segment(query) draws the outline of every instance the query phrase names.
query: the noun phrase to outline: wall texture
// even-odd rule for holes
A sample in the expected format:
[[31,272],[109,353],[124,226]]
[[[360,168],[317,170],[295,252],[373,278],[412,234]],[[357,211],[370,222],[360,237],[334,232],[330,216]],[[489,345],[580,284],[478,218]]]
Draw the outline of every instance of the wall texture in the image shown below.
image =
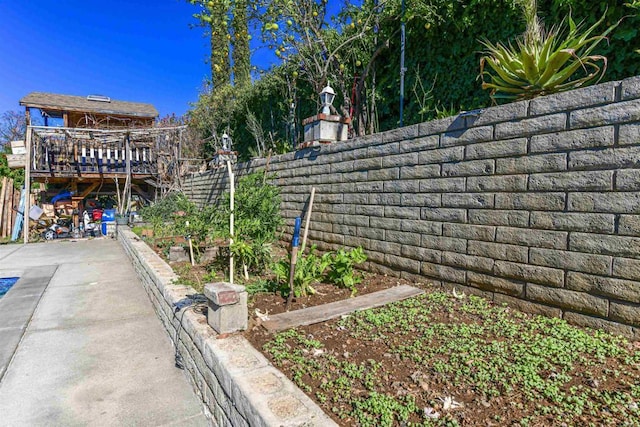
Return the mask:
[[[282,194],[282,211],[289,223],[303,212],[312,185],[317,189],[309,237],[322,249],[362,246],[369,256],[368,270],[458,287],[526,311],[562,317],[572,323],[604,329],[640,339],[640,76],[569,92],[496,107],[313,149],[308,149],[272,158],[268,165]],[[225,169],[189,177],[183,191],[200,204],[213,203],[228,184]],[[238,174],[266,167],[264,158],[237,165]]]

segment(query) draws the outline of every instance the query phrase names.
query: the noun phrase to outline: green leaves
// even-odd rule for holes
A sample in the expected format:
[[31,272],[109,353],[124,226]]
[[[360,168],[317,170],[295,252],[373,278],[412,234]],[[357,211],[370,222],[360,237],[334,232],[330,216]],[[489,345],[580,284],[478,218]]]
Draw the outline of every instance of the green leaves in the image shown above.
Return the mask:
[[[493,100],[502,99],[512,100],[527,99],[580,87],[602,78],[607,68],[607,58],[601,55],[593,55],[593,51],[619,23],[612,25],[599,35],[592,35],[605,18],[607,12],[592,26],[585,29],[582,23],[576,24],[571,16],[547,32],[542,28],[536,15],[530,13],[530,5],[536,2],[529,0],[524,8],[527,19],[527,31],[514,43],[503,44],[499,42],[495,44],[487,40],[481,41],[487,50],[480,61],[480,74],[483,89],[488,89]],[[494,74],[484,69],[487,64]]]

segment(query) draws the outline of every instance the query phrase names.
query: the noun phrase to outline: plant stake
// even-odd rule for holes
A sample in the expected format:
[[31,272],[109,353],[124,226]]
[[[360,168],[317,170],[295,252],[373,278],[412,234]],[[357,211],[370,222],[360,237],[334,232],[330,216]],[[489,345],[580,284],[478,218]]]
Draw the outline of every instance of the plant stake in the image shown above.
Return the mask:
[[294,294],[294,283],[295,269],[297,261],[298,248],[299,244],[299,239],[301,224],[301,217],[296,217],[295,222],[293,235],[292,242],[292,246],[290,266],[289,285],[290,291],[289,295],[287,299],[286,307],[286,311],[289,311]]
[[312,187],[310,198],[309,206],[306,213],[305,229],[304,230],[302,242],[300,251],[303,255],[306,244],[309,229],[311,213],[312,213],[313,204],[315,193],[315,187]]

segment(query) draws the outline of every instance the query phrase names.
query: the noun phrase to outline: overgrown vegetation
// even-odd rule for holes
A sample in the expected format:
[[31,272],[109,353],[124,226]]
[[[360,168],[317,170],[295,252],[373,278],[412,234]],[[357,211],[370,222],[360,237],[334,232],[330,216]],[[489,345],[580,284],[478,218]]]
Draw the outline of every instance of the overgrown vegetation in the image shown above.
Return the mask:
[[440,292],[435,292],[380,308],[357,312],[344,319],[314,329],[311,336],[307,330],[290,330],[276,335],[263,347],[275,364],[286,372],[302,388],[345,425],[376,426],[407,425],[443,426],[528,425],[594,425],[631,426],[640,425],[640,350],[623,339],[600,332],[588,331],[569,325],[561,319],[528,315],[492,304],[479,297],[462,297]]
[[[317,112],[316,82],[326,77],[339,93],[334,104],[340,113],[352,116],[355,134],[370,133],[397,127],[399,118],[400,40],[400,22],[406,22],[406,57],[404,123],[410,124],[461,111],[489,106],[491,102],[488,92],[481,89],[478,65],[483,49],[480,39],[507,44],[525,31],[525,22],[519,0],[406,0],[406,12],[403,20],[400,0],[380,2],[365,0],[360,5],[328,6],[330,2],[314,1],[265,0],[247,5],[247,20],[263,30],[265,47],[280,52],[281,62],[273,69],[254,75],[254,84],[219,87],[220,91],[207,89],[190,112],[191,122],[209,142],[211,153],[217,136],[225,130],[232,134],[241,158],[249,158],[253,153],[280,152],[290,148],[300,137],[302,119]],[[539,0],[538,6],[539,15],[547,28],[557,27],[569,14],[587,30],[602,18],[602,24],[591,34],[596,35],[635,11],[628,6],[637,6],[637,2],[573,0]],[[640,63],[638,59],[640,18],[629,16],[586,56],[608,58],[606,81],[640,74]],[[316,73],[302,62],[316,61],[321,65],[333,52],[326,73]],[[565,82],[582,79],[588,74],[579,67],[574,76]],[[245,118],[249,112],[255,117],[250,131]],[[261,150],[260,134],[270,136],[262,139],[268,146]],[[324,43],[303,44],[305,37]],[[262,127],[262,132],[255,132],[257,123]],[[234,36],[233,31],[227,29],[231,41]]]

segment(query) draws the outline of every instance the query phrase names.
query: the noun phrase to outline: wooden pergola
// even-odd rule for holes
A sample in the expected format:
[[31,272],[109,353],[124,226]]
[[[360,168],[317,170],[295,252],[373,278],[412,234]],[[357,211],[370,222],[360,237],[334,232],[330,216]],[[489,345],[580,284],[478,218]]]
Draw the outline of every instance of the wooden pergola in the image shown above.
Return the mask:
[[[71,191],[74,211],[81,207],[82,200],[92,194],[111,194],[118,196],[120,212],[130,211],[132,193],[150,201],[171,189],[179,180],[179,166],[180,150],[185,126],[159,127],[154,124],[158,113],[153,105],[114,100],[101,96],[84,97],[35,92],[21,99],[20,104],[25,106],[27,121],[25,173],[25,194],[30,195],[32,182],[58,185]],[[31,121],[31,109],[38,109],[44,118],[44,126],[32,126]],[[25,197],[25,225],[30,211],[30,197]],[[62,119],[63,126],[52,126],[52,119]],[[28,227],[25,227],[24,240],[28,241]],[[78,225],[78,216],[73,221]]]

